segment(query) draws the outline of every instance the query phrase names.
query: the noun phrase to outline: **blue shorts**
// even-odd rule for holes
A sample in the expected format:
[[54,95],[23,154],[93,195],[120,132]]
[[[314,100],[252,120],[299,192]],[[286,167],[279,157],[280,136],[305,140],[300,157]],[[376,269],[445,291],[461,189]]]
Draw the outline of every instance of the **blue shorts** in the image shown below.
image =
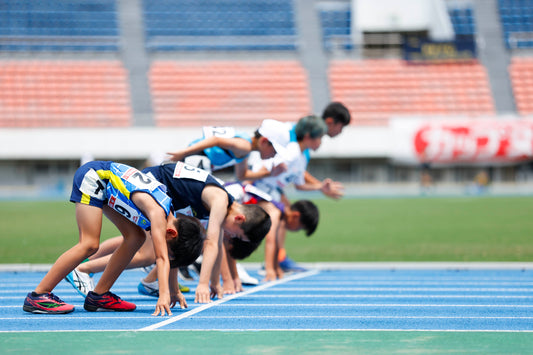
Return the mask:
[[104,203],[107,203],[106,188],[108,181],[101,179],[96,171],[99,170],[108,170],[112,162],[110,161],[91,161],[80,167],[76,172],[73,179],[73,185],[70,200],[72,202],[78,202],[96,207],[103,208]]

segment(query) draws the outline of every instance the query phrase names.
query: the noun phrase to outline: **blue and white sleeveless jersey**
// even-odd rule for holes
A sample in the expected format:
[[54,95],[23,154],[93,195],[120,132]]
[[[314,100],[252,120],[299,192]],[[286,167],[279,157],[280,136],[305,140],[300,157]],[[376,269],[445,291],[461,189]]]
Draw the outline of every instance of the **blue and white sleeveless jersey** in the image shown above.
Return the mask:
[[102,208],[104,203],[122,215],[129,220],[146,230],[150,229],[151,223],[136,205],[131,200],[131,194],[135,192],[144,192],[150,194],[154,199],[163,209],[167,217],[171,211],[171,199],[166,193],[166,188],[163,184],[132,167],[127,165],[110,161],[94,161],[87,163],[78,169],[74,177],[73,188],[70,201],[74,202],[78,202]]
[[[185,158],[185,163],[205,170],[211,172],[223,169],[237,164],[244,160],[247,156],[238,158],[230,151],[217,146],[204,149],[202,156],[195,155]],[[218,127],[208,126],[203,128],[203,137],[195,140],[189,144],[189,146],[210,137],[235,138],[241,138],[246,140],[251,143],[252,141],[250,135],[243,132],[238,132],[232,127]]]

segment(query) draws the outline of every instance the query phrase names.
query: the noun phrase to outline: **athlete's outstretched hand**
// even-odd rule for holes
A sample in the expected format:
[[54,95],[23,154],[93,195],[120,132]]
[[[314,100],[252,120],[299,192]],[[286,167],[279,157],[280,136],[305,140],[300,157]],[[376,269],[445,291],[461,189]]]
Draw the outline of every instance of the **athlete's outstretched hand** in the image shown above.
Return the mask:
[[204,284],[199,283],[196,289],[195,298],[195,303],[209,303],[211,302],[209,286]]
[[158,315],[164,316],[168,314],[171,317],[172,313],[170,309],[170,297],[169,295],[165,296],[164,295],[160,295],[158,299],[158,301],[156,305],[155,312],[151,315],[156,316],[160,316]]
[[323,180],[321,189],[322,193],[328,197],[335,199],[339,199],[344,196],[344,188],[341,182],[334,181],[328,177],[327,179]]

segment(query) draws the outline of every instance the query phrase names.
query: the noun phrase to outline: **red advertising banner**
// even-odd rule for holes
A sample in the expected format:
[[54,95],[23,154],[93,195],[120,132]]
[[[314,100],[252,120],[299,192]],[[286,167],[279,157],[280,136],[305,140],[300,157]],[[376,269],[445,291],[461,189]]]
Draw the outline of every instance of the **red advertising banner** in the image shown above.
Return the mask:
[[529,119],[515,120],[493,119],[432,121],[426,120],[396,119],[391,125],[395,138],[395,147],[393,151],[393,157],[399,160],[410,161],[425,161],[437,163],[499,163],[533,159],[533,120]]

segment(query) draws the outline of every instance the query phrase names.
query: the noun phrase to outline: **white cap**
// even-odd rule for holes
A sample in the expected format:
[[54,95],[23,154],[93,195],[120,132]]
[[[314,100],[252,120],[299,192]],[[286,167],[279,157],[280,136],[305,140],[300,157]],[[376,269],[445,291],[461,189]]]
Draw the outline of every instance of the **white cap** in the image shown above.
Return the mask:
[[259,134],[269,140],[278,154],[282,156],[287,156],[288,154],[286,147],[290,142],[290,131],[291,127],[290,124],[270,119],[265,119],[258,130]]

